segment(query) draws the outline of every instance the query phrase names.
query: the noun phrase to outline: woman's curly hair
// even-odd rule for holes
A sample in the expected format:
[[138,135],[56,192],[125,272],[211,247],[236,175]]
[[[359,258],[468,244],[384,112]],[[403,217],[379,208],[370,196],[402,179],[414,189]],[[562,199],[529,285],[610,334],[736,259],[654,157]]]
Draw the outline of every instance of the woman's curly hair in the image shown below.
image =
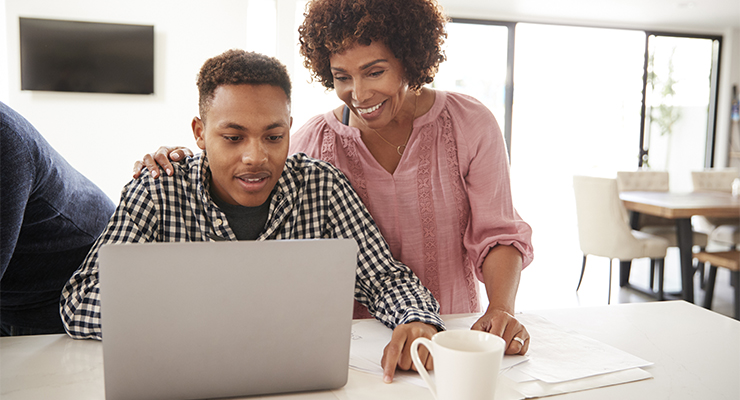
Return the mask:
[[313,0],[308,3],[302,24],[299,28],[300,53],[304,58],[304,66],[311,71],[312,77],[328,89],[334,89],[333,77],[330,68],[330,57],[334,54],[343,52],[356,44],[367,45],[374,41],[384,43],[405,68],[405,77],[411,90],[418,90],[425,84],[432,82],[440,64],[446,57],[441,47],[447,35],[445,30],[446,18],[435,0]]
[[204,119],[212,101],[216,90],[219,86],[228,85],[250,84],[254,85],[265,84],[275,86],[282,89],[285,93],[290,104],[291,98],[291,81],[286,68],[278,59],[257,53],[238,49],[231,49],[217,56],[208,59],[200,69],[197,79],[197,85],[199,92],[199,108],[200,116]]

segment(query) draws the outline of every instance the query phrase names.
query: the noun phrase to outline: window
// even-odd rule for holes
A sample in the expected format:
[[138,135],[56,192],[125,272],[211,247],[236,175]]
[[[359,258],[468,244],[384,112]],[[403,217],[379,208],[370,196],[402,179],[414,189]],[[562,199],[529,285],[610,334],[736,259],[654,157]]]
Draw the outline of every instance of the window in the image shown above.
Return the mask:
[[[509,43],[513,38],[513,24],[481,23],[467,20],[455,19],[453,23],[447,25],[448,35],[444,48],[447,60],[442,63],[431,87],[438,89],[471,95],[487,106],[497,119],[508,144],[510,144],[511,110],[511,89],[512,75],[509,67],[510,63]],[[485,43],[485,51],[481,51],[477,43]]]
[[[538,254],[532,265],[559,260],[573,266],[573,281],[577,277],[582,255],[579,250],[571,176],[578,174],[615,176],[617,170],[633,170],[640,166],[643,146],[648,150],[650,167],[672,171],[672,189],[682,191],[690,180],[688,172],[679,172],[676,165],[682,165],[682,171],[711,165],[719,38],[674,37],[636,30],[594,28],[522,23],[510,24],[470,20],[454,20],[448,25],[447,60],[442,66],[433,87],[471,94],[487,105],[497,117],[502,130],[509,131],[512,191],[516,208],[533,229],[533,241]],[[650,107],[657,110],[661,104],[670,104],[683,115],[673,126],[671,141],[657,132],[657,113],[650,114]],[[648,68],[647,47],[650,47],[650,67],[661,79],[666,77],[671,56],[674,96],[662,99],[655,96],[663,89],[655,79],[655,89],[644,90]],[[562,280],[563,269],[542,268],[538,279],[549,273],[554,280]],[[527,285],[525,275],[519,292],[550,290],[542,285]],[[548,294],[539,292],[525,298],[537,298]]]
[[714,107],[716,88],[716,76],[719,46],[719,39],[684,37],[656,34],[647,34],[647,72],[645,82],[645,105],[641,164],[654,169],[670,171],[672,191],[692,191],[690,171],[713,166]]

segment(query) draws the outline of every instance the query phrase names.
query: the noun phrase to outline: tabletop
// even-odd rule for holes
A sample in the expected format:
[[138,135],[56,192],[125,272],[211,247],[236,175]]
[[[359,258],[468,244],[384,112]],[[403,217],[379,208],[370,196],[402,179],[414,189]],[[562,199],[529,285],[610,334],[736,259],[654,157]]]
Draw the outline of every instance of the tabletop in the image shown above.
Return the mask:
[[[676,220],[677,227],[677,239],[680,252],[681,274],[681,282],[682,286],[681,297],[685,300],[693,302],[694,298],[693,276],[694,272],[692,258],[693,237],[692,233],[691,216],[730,218],[736,218],[740,222],[740,199],[724,192],[696,192],[684,193],[662,192],[636,192],[621,192],[620,197],[626,209],[634,212],[647,214]],[[621,262],[620,267],[620,285],[625,286],[629,279],[629,262]],[[631,224],[635,225],[637,220],[633,218]]]
[[[653,375],[652,379],[562,395],[557,399],[734,399],[740,399],[740,322],[683,301],[671,301],[532,311],[526,313],[539,315],[564,328],[578,332],[654,363],[643,369]],[[0,338],[0,397],[4,400],[45,399],[104,399],[102,352],[102,342],[87,340],[74,340],[64,335],[37,336]],[[426,388],[399,382],[384,384],[378,376],[350,369],[348,384],[339,390],[256,397],[251,398],[279,400],[365,400],[375,399],[432,400],[432,395]],[[448,315],[446,321],[460,316]]]
[[722,192],[693,192],[687,193],[626,191],[620,193],[620,198],[628,210],[672,219],[687,218],[696,215],[711,217],[740,217],[740,198],[733,197],[731,194]]

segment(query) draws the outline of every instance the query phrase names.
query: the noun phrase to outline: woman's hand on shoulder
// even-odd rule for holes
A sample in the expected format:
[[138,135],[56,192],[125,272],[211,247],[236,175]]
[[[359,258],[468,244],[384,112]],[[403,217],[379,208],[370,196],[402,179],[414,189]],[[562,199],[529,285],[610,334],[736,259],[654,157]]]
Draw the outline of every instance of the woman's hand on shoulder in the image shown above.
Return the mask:
[[133,170],[133,178],[139,178],[144,167],[148,168],[152,177],[158,178],[160,174],[160,167],[164,169],[167,175],[171,176],[173,172],[173,168],[170,161],[179,161],[187,157],[192,157],[193,155],[192,151],[186,147],[178,146],[170,147],[162,146],[155,152],[144,155],[143,159],[135,162]]
[[528,350],[530,342],[530,335],[526,329],[511,313],[498,309],[489,309],[486,312],[471,328],[473,330],[485,331],[501,337],[506,341],[506,349],[505,354],[525,354]]

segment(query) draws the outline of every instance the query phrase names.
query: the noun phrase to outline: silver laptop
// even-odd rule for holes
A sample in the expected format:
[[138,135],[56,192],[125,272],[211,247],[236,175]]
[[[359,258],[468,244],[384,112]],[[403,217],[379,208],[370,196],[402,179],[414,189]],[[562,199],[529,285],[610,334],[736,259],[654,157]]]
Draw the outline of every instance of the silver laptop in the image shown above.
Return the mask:
[[353,301],[358,245],[351,239],[120,244],[101,247],[99,271],[106,399],[202,399],[339,388],[347,382]]

